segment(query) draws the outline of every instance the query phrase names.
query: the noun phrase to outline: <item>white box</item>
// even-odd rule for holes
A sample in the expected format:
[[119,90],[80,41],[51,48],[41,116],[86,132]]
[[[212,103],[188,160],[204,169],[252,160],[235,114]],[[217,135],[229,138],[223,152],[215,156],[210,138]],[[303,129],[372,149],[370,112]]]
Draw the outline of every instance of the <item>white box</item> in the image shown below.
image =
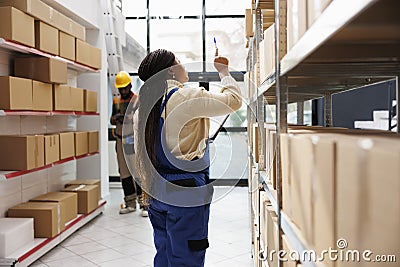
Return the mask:
[[33,218],[0,218],[0,258],[7,258],[11,254],[25,245],[28,244],[34,240],[34,229]]

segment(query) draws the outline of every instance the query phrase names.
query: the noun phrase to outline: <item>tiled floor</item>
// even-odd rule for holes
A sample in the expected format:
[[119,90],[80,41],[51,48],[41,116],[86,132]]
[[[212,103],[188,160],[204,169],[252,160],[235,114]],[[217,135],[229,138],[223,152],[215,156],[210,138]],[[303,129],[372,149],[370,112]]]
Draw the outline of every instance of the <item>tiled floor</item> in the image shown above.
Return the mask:
[[[51,266],[57,267],[68,266],[77,266],[81,267],[90,266],[118,267],[131,266],[137,267],[151,266],[155,252],[152,237],[152,229],[148,218],[141,218],[139,212],[123,215],[118,214],[119,207],[122,199],[122,189],[110,189],[111,194],[104,213],[82,228],[37,261],[32,266],[40,267]],[[205,266],[210,267],[228,266],[233,267],[248,267],[253,266],[251,256],[251,246],[248,214],[248,195],[246,187],[237,187],[227,194],[221,197],[211,205],[211,213],[209,231],[210,248],[207,250]],[[215,199],[227,190],[222,188],[215,188]]]

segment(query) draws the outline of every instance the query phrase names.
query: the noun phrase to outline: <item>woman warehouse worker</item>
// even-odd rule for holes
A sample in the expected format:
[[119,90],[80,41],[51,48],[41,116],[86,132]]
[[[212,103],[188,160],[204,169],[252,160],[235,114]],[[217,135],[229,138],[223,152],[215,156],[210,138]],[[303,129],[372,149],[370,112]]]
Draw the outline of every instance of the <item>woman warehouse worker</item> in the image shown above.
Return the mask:
[[189,80],[187,72],[172,52],[163,49],[159,49],[148,54],[141,63],[138,72],[140,79],[145,82],[139,93],[138,112],[135,113],[135,146],[137,151],[135,167],[139,173],[142,185],[148,196],[149,215],[154,232],[154,241],[157,252],[154,259],[154,267],[204,266],[205,252],[209,245],[208,240],[208,226],[210,206],[213,191],[212,186],[209,182],[209,164],[208,141],[210,121],[210,117],[228,114],[240,108],[242,104],[240,90],[236,82],[231,76],[228,69],[228,60],[224,57],[218,57],[218,50],[213,64],[220,75],[222,88],[219,93],[212,93],[201,87],[196,88],[188,87],[184,85]]

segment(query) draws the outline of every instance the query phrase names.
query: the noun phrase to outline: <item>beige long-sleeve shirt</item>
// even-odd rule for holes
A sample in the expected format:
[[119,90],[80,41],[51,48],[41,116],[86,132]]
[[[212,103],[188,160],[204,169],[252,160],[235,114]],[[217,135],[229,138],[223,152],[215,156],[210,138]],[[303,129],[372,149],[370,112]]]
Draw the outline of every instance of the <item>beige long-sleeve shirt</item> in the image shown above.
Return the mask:
[[206,142],[209,136],[210,121],[210,117],[225,115],[233,112],[241,107],[242,103],[240,89],[235,80],[230,76],[226,76],[221,79],[221,89],[219,93],[209,92],[202,87],[194,88],[186,87],[182,84],[174,80],[168,80],[168,92],[174,88],[179,88],[171,97],[168,101],[162,115],[164,119],[164,127],[168,149],[178,158],[187,160],[191,160],[197,157],[201,158],[204,154],[206,146]]

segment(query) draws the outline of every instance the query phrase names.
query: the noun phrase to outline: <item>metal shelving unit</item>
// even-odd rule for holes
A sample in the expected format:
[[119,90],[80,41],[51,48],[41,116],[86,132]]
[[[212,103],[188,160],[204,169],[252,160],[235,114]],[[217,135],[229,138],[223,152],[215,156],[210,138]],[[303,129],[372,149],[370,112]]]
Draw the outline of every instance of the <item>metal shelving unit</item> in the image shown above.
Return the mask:
[[29,170],[17,171],[0,171],[0,181],[3,181],[21,176],[26,174],[31,173],[50,168],[57,165],[66,163],[67,162],[84,158],[100,154],[97,152],[95,153],[91,153],[83,155],[73,157],[61,160],[41,167]]
[[[3,130],[8,129],[2,134],[21,134],[21,125],[27,121],[32,122],[27,128],[32,126],[33,130],[23,131],[28,134],[45,133],[49,130],[53,132],[64,131],[97,130],[101,133],[100,122],[100,112],[54,111],[33,111],[11,110],[0,110],[0,118]],[[30,56],[50,58],[65,62],[69,71],[68,83],[74,83],[78,86],[92,90],[100,93],[105,89],[104,83],[100,77],[101,70],[58,56],[44,52],[34,48],[0,37],[0,50],[3,67],[2,75],[8,76],[12,74],[13,58]],[[96,209],[88,214],[80,214],[66,225],[64,230],[53,238],[35,238],[33,241],[4,258],[0,258],[0,266],[28,266],[66,239],[83,226],[101,214],[105,210],[106,200],[100,200]],[[9,184],[19,193],[9,193],[14,195],[21,194],[19,202],[28,201],[22,197],[25,178],[34,176],[46,169],[46,176],[53,171],[59,169],[66,172],[75,171],[73,178],[89,178],[87,173],[91,173],[90,178],[102,176],[92,170],[101,165],[99,152],[67,158],[39,168],[25,171],[0,171],[0,183]],[[10,195],[2,194],[3,207],[1,211],[18,203],[18,200],[8,203],[6,198]],[[93,43],[102,37],[93,36],[95,33],[89,33],[88,37]],[[73,126],[62,123],[74,120]],[[51,190],[49,185],[43,185],[47,190]],[[56,173],[54,177],[64,175]],[[20,121],[14,124],[9,122],[14,121]],[[40,191],[33,190],[33,194]],[[100,152],[103,149],[99,145]]]
[[4,110],[0,110],[0,116],[97,116],[100,114],[96,112],[88,112],[68,111],[34,111]]
[[[253,47],[249,45],[248,71],[257,88],[254,95],[249,92],[250,109],[256,107],[256,115],[249,118],[249,136],[253,134],[252,125],[256,123],[260,132],[261,144],[260,155],[258,165],[258,179],[278,216],[278,247],[282,250],[282,237],[284,233],[291,244],[299,253],[312,248],[304,240],[300,231],[282,210],[282,180],[280,156],[280,133],[287,133],[287,107],[289,103],[298,103],[298,118],[304,114],[302,109],[304,101],[320,98],[324,98],[325,108],[325,126],[332,126],[331,113],[332,94],[366,86],[396,78],[396,98],[399,99],[400,52],[400,20],[397,13],[400,7],[400,2],[393,0],[357,0],[353,1],[341,0],[332,1],[324,11],[294,46],[286,53],[285,49],[286,39],[286,26],[282,17],[286,17],[286,0],[257,0],[253,6],[256,16],[256,27]],[[257,80],[258,75],[255,62],[249,59],[258,55],[258,43],[262,38],[258,15],[263,8],[273,8],[275,12],[275,70],[263,81]],[[276,127],[277,131],[276,150],[276,163],[277,191],[268,183],[268,177],[265,168],[265,143],[262,139],[264,123],[265,119],[260,107],[261,103],[276,105]],[[315,262],[302,262],[303,266],[315,267]],[[400,116],[397,116],[397,123],[399,126]],[[399,104],[396,113],[400,114]]]

